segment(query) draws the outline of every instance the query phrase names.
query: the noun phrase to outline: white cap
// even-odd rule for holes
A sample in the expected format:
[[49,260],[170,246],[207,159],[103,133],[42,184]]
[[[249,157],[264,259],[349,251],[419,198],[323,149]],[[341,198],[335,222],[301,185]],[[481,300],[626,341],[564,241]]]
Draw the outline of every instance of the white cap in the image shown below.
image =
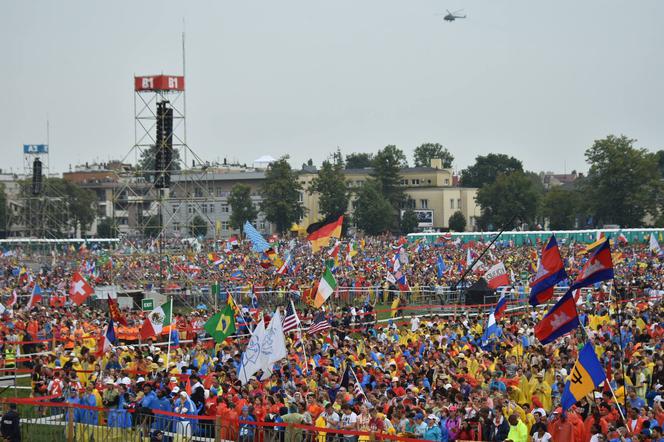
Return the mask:
[[149,356],[145,359],[152,361],[153,361],[153,358],[150,356]]
[[399,380],[399,378],[397,377],[393,377],[392,380],[392,382],[398,382]]
[[436,416],[432,414],[431,414],[427,416],[427,420],[428,419],[436,421],[438,420],[437,416]]
[[177,382],[177,378],[175,377],[171,377],[170,380],[170,382]]
[[129,377],[125,377],[119,382],[122,384],[127,385],[131,385],[131,381]]
[[142,377],[137,377],[139,378],[135,381],[138,383],[145,382],[145,378],[141,376]]
[[180,390],[181,389],[177,386],[175,386],[172,391],[172,393],[178,393]]
[[655,402],[664,402],[664,397],[663,399],[662,395],[656,395],[653,400]]

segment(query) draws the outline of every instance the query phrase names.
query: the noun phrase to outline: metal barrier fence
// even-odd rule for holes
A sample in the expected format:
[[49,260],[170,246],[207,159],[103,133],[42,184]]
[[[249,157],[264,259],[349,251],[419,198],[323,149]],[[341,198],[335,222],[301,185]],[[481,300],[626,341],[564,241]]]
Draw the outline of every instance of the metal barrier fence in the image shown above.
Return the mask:
[[2,399],[4,409],[9,402],[18,403],[20,435],[22,441],[75,442],[145,442],[160,441],[185,442],[195,441],[208,442],[234,441],[239,442],[355,442],[374,441],[417,442],[423,440],[412,434],[398,435],[380,431],[369,426],[362,431],[349,431],[317,427],[303,423],[302,415],[291,415],[285,418],[294,422],[256,422],[252,420],[230,420],[223,415],[215,416],[184,414],[140,408],[101,408],[69,403],[40,402],[35,398],[25,399]]

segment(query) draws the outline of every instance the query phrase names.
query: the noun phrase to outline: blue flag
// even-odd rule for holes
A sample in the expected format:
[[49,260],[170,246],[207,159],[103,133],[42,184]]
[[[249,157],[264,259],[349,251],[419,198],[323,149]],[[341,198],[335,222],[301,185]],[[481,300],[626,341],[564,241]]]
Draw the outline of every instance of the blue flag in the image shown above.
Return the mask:
[[442,278],[444,272],[446,268],[445,262],[444,261],[441,255],[439,253],[437,261],[437,274],[438,278]]
[[244,231],[247,237],[251,240],[252,244],[252,250],[256,252],[263,252],[269,249],[270,246],[260,233],[247,221],[246,221],[244,225]]
[[598,359],[592,344],[588,341],[579,354],[578,359],[569,375],[561,397],[561,405],[563,410],[567,410],[573,405],[595,389],[606,380],[606,375],[601,364]]

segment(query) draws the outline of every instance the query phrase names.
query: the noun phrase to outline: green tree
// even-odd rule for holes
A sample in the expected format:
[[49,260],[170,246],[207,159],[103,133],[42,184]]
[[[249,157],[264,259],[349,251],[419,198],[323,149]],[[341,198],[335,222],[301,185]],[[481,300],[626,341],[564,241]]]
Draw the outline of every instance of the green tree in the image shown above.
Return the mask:
[[143,233],[146,237],[151,238],[157,238],[161,234],[162,226],[159,215],[149,217],[143,226]]
[[[483,210],[479,222],[483,228],[496,229],[505,225],[516,216],[519,223],[526,223],[531,224],[536,218],[540,196],[531,178],[520,172],[515,172],[508,175],[500,174],[493,183],[483,185],[477,193],[476,200]],[[506,226],[510,228],[514,226]]]
[[401,233],[404,235],[415,232],[418,228],[419,222],[417,215],[412,209],[406,209],[401,216],[401,224],[400,222]]
[[486,184],[493,183],[499,174],[510,174],[513,172],[523,172],[523,165],[518,159],[502,154],[495,154],[491,153],[485,156],[477,156],[474,164],[461,171],[461,185],[465,187],[475,187],[479,188]]
[[633,147],[636,141],[623,135],[619,137],[610,134],[608,137],[596,141],[585,153],[586,159],[590,166],[587,176],[583,183],[584,200],[597,225],[610,224],[617,224],[623,227],[642,227],[645,215],[650,214],[656,217],[659,209],[657,206],[662,192],[662,183],[656,155],[642,148]]
[[[138,169],[141,171],[148,181],[154,181],[154,177],[156,168],[155,161],[156,163],[157,145],[151,145],[149,148],[142,150],[138,163]],[[173,147],[172,151],[171,170],[175,171],[181,169],[181,160],[179,150]]]
[[198,215],[195,215],[191,222],[190,231],[193,236],[198,237],[205,237],[207,233],[208,229],[208,222]]
[[370,179],[365,182],[358,190],[356,199],[354,205],[355,208],[353,217],[358,228],[370,235],[376,235],[388,231],[394,227],[396,218],[396,212],[394,208],[384,195],[381,188],[380,182]]
[[407,162],[406,157],[402,150],[393,145],[388,145],[376,154],[373,161],[373,168],[370,175],[379,182],[384,195],[393,206],[395,214],[397,214],[405,197],[401,183],[402,178],[400,174],[401,168],[407,167]]
[[373,165],[373,154],[369,153],[352,153],[347,155],[346,156],[345,169],[362,169],[370,167]]
[[655,153],[657,161],[659,172],[663,179],[664,177],[664,150],[660,150]]
[[349,189],[343,173],[342,164],[338,162],[332,163],[329,161],[324,161],[317,175],[312,181],[307,190],[310,194],[319,193],[319,203],[320,211],[325,218],[337,217],[344,214],[348,208],[349,198]]
[[461,211],[455,211],[450,217],[448,221],[449,229],[456,232],[465,232],[467,222],[465,217]]
[[454,160],[454,157],[445,147],[438,143],[425,143],[415,148],[414,153],[415,167],[429,167],[432,159],[442,159],[442,168],[451,168]]
[[567,190],[559,186],[550,189],[544,196],[542,202],[542,214],[549,222],[549,228],[557,230],[568,229],[573,229],[577,227],[577,221],[580,214],[580,197],[577,191],[573,190]]
[[7,197],[5,191],[5,187],[3,183],[0,183],[0,238],[6,238],[10,227],[9,210],[7,201]]
[[257,217],[258,212],[251,199],[251,189],[248,185],[241,183],[237,183],[232,188],[228,200],[231,209],[231,213],[229,221],[230,226],[234,229],[239,229],[242,238],[244,232],[243,227],[246,221],[253,223]]
[[281,233],[285,232],[291,227],[293,223],[298,222],[304,216],[304,208],[300,200],[302,187],[288,161],[289,156],[284,156],[277,161],[271,163],[266,173],[266,178],[261,190],[262,197],[261,210],[265,215],[268,221],[275,224],[278,232]]
[[114,219],[109,217],[105,217],[99,221],[97,225],[97,237],[102,238],[117,238],[119,231],[118,227]]

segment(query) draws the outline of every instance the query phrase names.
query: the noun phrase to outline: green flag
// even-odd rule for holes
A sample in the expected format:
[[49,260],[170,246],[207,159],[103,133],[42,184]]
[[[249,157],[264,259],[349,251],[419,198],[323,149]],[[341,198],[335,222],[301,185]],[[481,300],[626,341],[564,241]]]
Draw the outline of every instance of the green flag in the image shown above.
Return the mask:
[[214,315],[205,323],[204,327],[205,331],[211,335],[215,342],[219,343],[224,341],[227,337],[231,335],[236,331],[234,313],[232,308],[229,304],[224,309]]

